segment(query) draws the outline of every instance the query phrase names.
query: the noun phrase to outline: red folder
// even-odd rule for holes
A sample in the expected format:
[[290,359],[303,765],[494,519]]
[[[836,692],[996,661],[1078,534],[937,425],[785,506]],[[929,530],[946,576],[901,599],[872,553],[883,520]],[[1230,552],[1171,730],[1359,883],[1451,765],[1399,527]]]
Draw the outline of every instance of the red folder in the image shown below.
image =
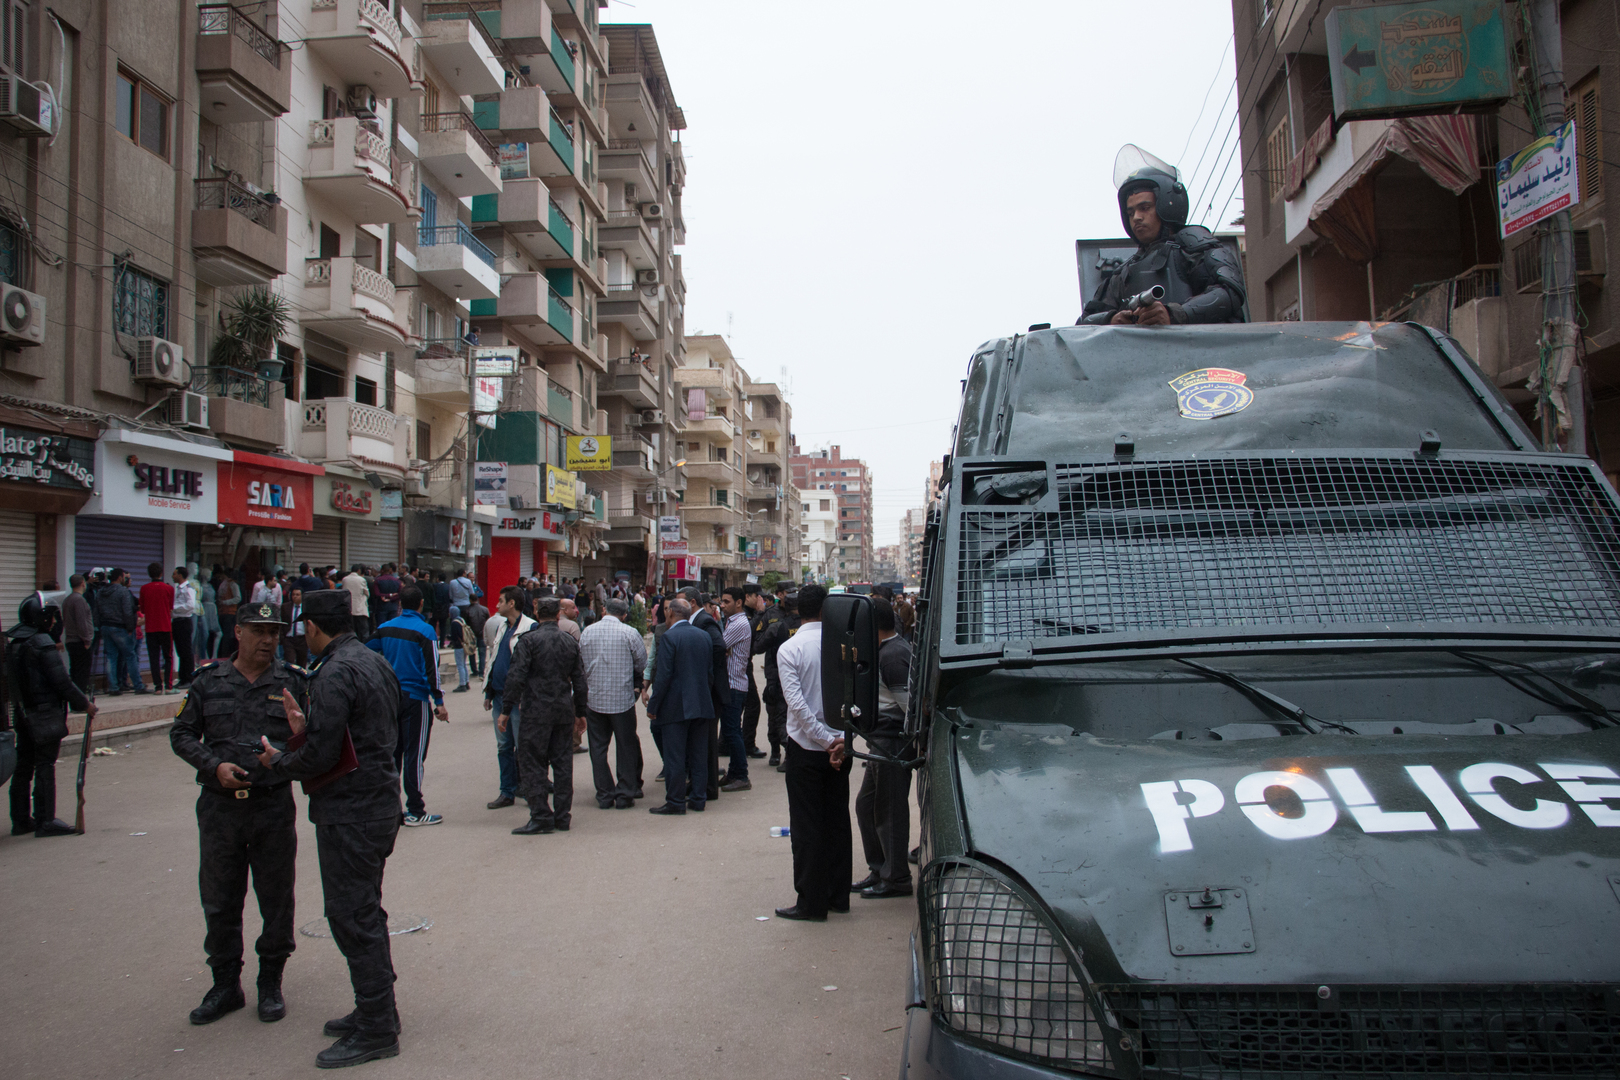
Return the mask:
[[[314,793],[340,778],[358,769],[358,761],[352,738],[347,730],[345,730],[342,748],[338,761],[330,770],[315,778],[302,781],[302,785],[305,795]],[[295,751],[304,745],[307,740],[306,733],[302,732],[292,735],[286,744],[289,752]]]

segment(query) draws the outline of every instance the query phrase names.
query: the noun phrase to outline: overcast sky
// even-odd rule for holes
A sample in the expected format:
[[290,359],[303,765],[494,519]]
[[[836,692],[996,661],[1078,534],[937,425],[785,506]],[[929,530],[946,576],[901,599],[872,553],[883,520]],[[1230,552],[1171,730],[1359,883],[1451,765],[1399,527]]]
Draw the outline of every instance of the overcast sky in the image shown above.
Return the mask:
[[873,468],[877,545],[896,542],[902,512],[921,503],[928,462],[946,452],[966,363],[977,344],[1039,322],[1072,323],[1080,308],[1073,240],[1123,235],[1110,176],[1118,147],[1132,141],[1191,172],[1202,150],[1207,161],[1189,186],[1199,211],[1213,199],[1222,224],[1238,215],[1241,200],[1226,201],[1235,181],[1230,5],[1224,0],[1162,0],[1149,6],[1081,0],[1032,0],[1016,5],[868,1],[844,5],[752,0],[613,0],[602,21],[653,24],[676,99],[685,112],[687,333],[724,333],[752,378],[782,381],[793,410],[793,429],[807,450],[835,444]]

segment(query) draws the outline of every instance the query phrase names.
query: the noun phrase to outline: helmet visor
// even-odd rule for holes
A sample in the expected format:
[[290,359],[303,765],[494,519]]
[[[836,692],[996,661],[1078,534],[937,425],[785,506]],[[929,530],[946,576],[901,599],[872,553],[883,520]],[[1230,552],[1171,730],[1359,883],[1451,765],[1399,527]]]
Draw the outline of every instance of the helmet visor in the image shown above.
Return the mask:
[[1133,144],[1125,144],[1117,154],[1113,174],[1113,183],[1117,190],[1134,174],[1143,169],[1151,169],[1161,171],[1174,179],[1179,179],[1179,172],[1175,167]]

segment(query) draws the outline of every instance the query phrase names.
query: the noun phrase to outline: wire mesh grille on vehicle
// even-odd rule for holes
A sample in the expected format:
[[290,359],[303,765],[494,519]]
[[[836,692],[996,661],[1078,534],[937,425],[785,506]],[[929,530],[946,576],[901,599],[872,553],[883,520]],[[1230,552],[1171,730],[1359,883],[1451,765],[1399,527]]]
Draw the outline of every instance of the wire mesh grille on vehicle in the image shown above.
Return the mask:
[[1620,627],[1620,505],[1589,464],[1460,456],[1441,458],[1387,457],[1244,458],[1057,466],[1058,509],[960,506],[956,628],[957,644],[1190,628],[1446,624],[1519,624]]
[[937,1016],[948,1026],[971,1037],[1041,1061],[1096,1068],[1108,1064],[1101,1031],[1067,955],[1038,914],[1005,882],[969,864],[948,864],[931,868],[922,885],[930,998]]
[[1620,998],[1613,987],[1391,988],[1337,988],[1329,1001],[1319,1000],[1315,988],[1152,987],[1098,986],[1101,998],[1136,1047],[1144,1077],[1197,1077],[1214,1080],[1350,1077],[1448,1076],[1477,1078],[1541,1076],[1615,1076],[1620,1068]]

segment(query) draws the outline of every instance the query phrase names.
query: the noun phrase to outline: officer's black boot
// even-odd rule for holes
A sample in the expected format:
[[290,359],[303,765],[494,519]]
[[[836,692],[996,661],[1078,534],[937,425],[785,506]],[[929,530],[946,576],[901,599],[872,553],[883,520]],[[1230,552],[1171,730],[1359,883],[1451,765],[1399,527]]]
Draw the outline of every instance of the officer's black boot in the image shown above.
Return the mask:
[[284,958],[275,960],[261,960],[257,983],[258,999],[257,1009],[260,1020],[267,1023],[278,1021],[286,1016],[286,1008],[281,989],[282,974],[286,962]]
[[[355,1025],[331,1046],[317,1055],[316,1062],[318,1068],[339,1068],[379,1059],[397,1056],[399,1052],[397,1007],[369,1016],[357,1010],[344,1020]],[[388,1018],[389,1012],[393,1013],[392,1024]]]
[[[354,1010],[342,1017],[327,1021],[323,1028],[323,1034],[329,1037],[338,1038],[349,1034],[357,1030],[359,1023],[359,1010]],[[394,1020],[394,1029],[396,1034],[402,1033],[402,1025],[396,1007],[393,1014]]]
[[245,1007],[245,999],[240,983],[240,963],[214,970],[214,984],[199,1006],[190,1012],[190,1022],[195,1025],[204,1025],[217,1021],[228,1013]]

